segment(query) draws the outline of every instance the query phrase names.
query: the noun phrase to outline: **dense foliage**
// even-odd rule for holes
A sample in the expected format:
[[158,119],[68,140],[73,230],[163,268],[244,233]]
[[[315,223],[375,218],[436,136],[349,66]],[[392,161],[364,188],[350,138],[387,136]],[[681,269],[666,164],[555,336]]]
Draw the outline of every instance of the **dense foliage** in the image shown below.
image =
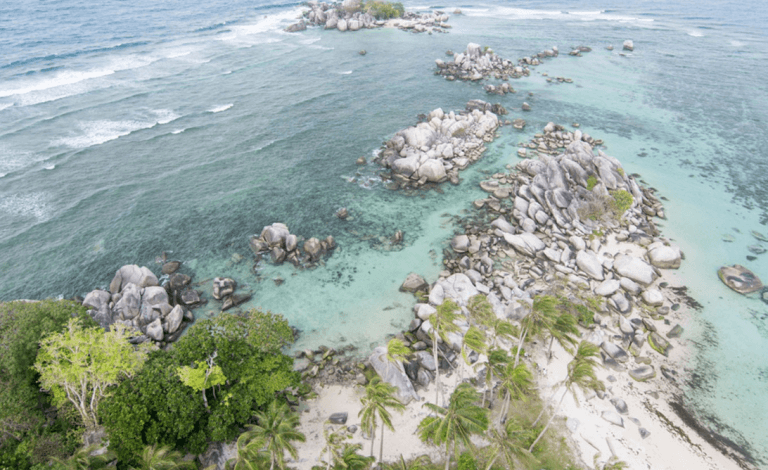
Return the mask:
[[[242,426],[251,421],[255,413],[273,401],[277,393],[299,384],[299,375],[292,371],[292,358],[280,353],[280,348],[292,340],[292,332],[286,321],[279,315],[253,310],[244,315],[223,313],[212,319],[198,320],[170,351],[158,351],[151,354],[143,369],[133,379],[123,382],[108,399],[102,403],[99,413],[110,436],[110,447],[116,451],[121,464],[130,464],[147,444],[169,445],[177,449],[198,453],[203,452],[209,440],[222,441],[237,437]],[[202,367],[213,356],[226,381],[213,387],[202,390],[185,385],[177,372],[182,367]],[[206,393],[208,405],[206,409],[203,393]]]
[[364,3],[362,9],[377,19],[388,19],[402,17],[405,11],[402,3],[398,2],[392,2],[373,0]]
[[79,317],[85,325],[92,326],[96,324],[86,315],[86,309],[75,302],[63,300],[46,300],[39,302],[27,302],[19,301],[0,303],[0,468],[26,469],[37,463],[45,463],[51,458],[69,455],[77,446],[82,424],[71,406],[53,407],[49,395],[40,391],[37,372],[32,368],[37,356],[40,340],[48,334],[60,332],[71,318]]

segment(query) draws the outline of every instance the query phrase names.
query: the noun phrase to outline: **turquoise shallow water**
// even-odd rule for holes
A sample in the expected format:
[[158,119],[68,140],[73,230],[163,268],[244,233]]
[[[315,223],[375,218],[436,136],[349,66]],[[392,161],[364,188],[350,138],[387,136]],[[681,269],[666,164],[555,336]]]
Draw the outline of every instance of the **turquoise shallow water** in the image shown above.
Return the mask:
[[[702,422],[744,448],[764,467],[768,459],[768,360],[768,305],[729,291],[714,275],[720,265],[741,263],[768,281],[768,253],[749,262],[747,245],[758,244],[749,231],[768,232],[768,116],[766,10],[760,3],[686,5],[636,1],[632,7],[597,1],[552,5],[540,2],[443,5],[449,11],[460,5],[465,14],[451,18],[452,29],[445,35],[413,35],[394,30],[373,30],[349,34],[313,29],[294,35],[279,31],[294,19],[298,6],[221,0],[204,4],[137,1],[130,5],[106,1],[96,6],[64,1],[45,8],[29,4],[0,6],[0,175],[0,300],[82,295],[95,287],[105,287],[118,267],[133,262],[160,271],[153,259],[165,250],[199,281],[227,274],[255,296],[251,304],[282,313],[304,333],[298,346],[354,344],[364,350],[409,323],[413,298],[396,290],[409,271],[435,279],[453,222],[481,194],[475,182],[516,159],[515,146],[549,122],[580,123],[583,130],[606,141],[607,150],[667,198],[664,230],[688,255],[680,273],[702,306],[685,332],[693,347],[685,402]],[[525,133],[504,128],[481,162],[462,174],[462,185],[411,197],[386,190],[377,179],[375,165],[356,166],[358,156],[369,157],[382,141],[434,108],[461,109],[469,98],[487,99],[478,85],[447,82],[432,75],[434,61],[448,49],[462,50],[469,41],[491,46],[501,57],[516,58],[556,45],[564,52],[581,43],[595,49],[580,59],[563,55],[540,66],[530,78],[512,82],[518,93],[497,98],[518,118],[523,99],[532,104]],[[292,232],[306,237],[334,235],[340,247],[322,268],[310,271],[264,265],[254,276],[246,239],[275,220],[287,223]],[[397,229],[405,231],[405,246],[393,250],[387,241]],[[540,73],[573,78],[574,84],[548,84]],[[622,40],[635,41],[634,54],[618,55]],[[349,207],[351,220],[340,221],[332,214],[341,206]],[[245,256],[241,263],[231,261],[235,253]]]

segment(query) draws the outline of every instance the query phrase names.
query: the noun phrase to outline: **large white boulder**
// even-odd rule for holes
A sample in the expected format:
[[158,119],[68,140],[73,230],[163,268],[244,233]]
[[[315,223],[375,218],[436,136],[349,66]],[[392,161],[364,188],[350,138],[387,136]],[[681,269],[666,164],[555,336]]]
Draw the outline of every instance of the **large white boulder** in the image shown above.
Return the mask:
[[454,301],[460,306],[466,306],[469,299],[479,293],[469,278],[465,274],[457,273],[437,282],[443,289],[445,299],[449,299]]
[[598,280],[603,280],[604,278],[602,264],[596,255],[588,251],[582,250],[577,253],[576,258],[576,263],[579,268],[592,278]]
[[158,285],[158,279],[148,268],[135,265],[126,265],[118,269],[110,284],[109,290],[113,294],[120,292],[125,285],[132,283],[139,287],[156,286]]
[[533,257],[539,251],[543,250],[547,246],[538,237],[531,233],[525,233],[515,235],[508,233],[504,233],[504,240],[517,251],[522,254]]
[[391,362],[386,359],[387,347],[380,346],[375,348],[369,360],[374,369],[384,382],[393,385],[396,389],[395,397],[403,404],[407,404],[414,400],[419,400],[419,396],[416,393],[410,380],[407,376],[402,365],[402,361]]
[[641,259],[629,255],[619,254],[614,259],[613,268],[616,273],[639,283],[645,286],[650,285],[656,277],[656,273],[652,267]]
[[446,177],[446,173],[445,168],[442,163],[438,160],[434,159],[430,159],[425,162],[419,167],[418,174],[420,178],[426,177],[428,182],[438,182]]
[[682,255],[681,250],[675,246],[667,246],[660,242],[649,245],[648,250],[648,257],[652,265],[662,269],[678,269],[681,263]]

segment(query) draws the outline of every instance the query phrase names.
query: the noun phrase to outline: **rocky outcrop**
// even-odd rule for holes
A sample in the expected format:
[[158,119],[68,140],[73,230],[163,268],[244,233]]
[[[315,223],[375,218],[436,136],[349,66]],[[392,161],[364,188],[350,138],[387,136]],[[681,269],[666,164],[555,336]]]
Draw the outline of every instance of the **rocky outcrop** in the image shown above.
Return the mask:
[[401,361],[390,362],[386,357],[387,351],[386,347],[376,347],[368,360],[378,375],[382,377],[382,381],[393,385],[396,389],[395,397],[403,404],[407,404],[414,400],[419,400],[419,396],[417,395],[409,378],[405,372]]
[[[450,15],[438,10],[424,13],[404,12],[401,17],[387,19],[373,17],[376,13],[375,9],[369,8],[359,2],[352,4],[346,1],[341,3],[308,2],[309,10],[304,11],[303,16],[309,25],[324,27],[324,29],[337,29],[341,32],[387,27],[391,27],[416,33],[434,33],[446,32],[451,26],[447,24]],[[290,26],[286,31],[292,32],[306,29],[300,26],[305,22],[303,21]]]
[[[448,61],[437,59],[435,63],[437,67],[436,74],[444,77],[448,80],[476,81],[491,78],[506,80],[530,75],[529,66],[536,66],[540,64],[542,59],[546,57],[557,57],[559,53],[557,46],[532,56],[523,57],[517,61],[504,59],[494,53],[492,49],[470,42],[463,53],[453,54],[453,59]],[[490,93],[502,94],[514,92],[508,84],[504,83],[498,86],[488,85],[485,90]]]
[[88,293],[82,303],[88,308],[88,313],[101,327],[108,328],[115,323],[124,325],[136,332],[131,341],[140,342],[151,340],[160,343],[172,342],[179,337],[185,326],[185,320],[191,320],[195,317],[183,308],[181,298],[195,297],[194,305],[201,301],[196,291],[189,290],[187,286],[191,280],[189,276],[176,272],[181,264],[177,263],[168,279],[162,286],[158,286],[158,279],[149,268],[132,265],[123,266],[117,271],[110,285],[110,291],[95,290]]
[[467,108],[459,113],[452,112],[446,113],[440,108],[434,110],[426,117],[426,121],[399,131],[391,138],[379,152],[375,160],[391,172],[385,177],[391,178],[391,188],[413,188],[422,186],[428,183],[438,184],[449,180],[458,185],[458,173],[472,163],[480,159],[486,150],[485,143],[494,140],[495,131],[499,125],[498,115],[507,112],[500,106],[476,100],[468,103]]
[[286,261],[297,267],[301,266],[309,268],[315,267],[325,256],[330,254],[336,247],[334,236],[328,236],[323,240],[313,237],[303,241],[301,237],[291,234],[286,224],[276,222],[263,228],[260,235],[253,235],[249,240],[249,244],[258,261],[268,256],[273,264],[281,264]]

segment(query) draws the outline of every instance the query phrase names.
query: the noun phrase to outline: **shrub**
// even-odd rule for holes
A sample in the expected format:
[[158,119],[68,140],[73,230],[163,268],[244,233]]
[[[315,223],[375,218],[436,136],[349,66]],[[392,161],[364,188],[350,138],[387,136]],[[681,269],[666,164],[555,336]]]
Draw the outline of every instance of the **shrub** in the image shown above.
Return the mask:
[[625,190],[616,190],[611,193],[613,200],[613,204],[617,218],[624,214],[632,205],[634,200],[632,195]]
[[587,190],[591,191],[596,185],[597,184],[597,180],[595,176],[594,175],[590,175],[587,180]]
[[398,2],[390,2],[374,0],[365,3],[362,8],[366,12],[380,20],[384,20],[393,18],[402,17],[405,11],[402,3]]

